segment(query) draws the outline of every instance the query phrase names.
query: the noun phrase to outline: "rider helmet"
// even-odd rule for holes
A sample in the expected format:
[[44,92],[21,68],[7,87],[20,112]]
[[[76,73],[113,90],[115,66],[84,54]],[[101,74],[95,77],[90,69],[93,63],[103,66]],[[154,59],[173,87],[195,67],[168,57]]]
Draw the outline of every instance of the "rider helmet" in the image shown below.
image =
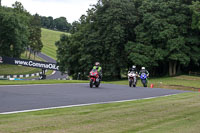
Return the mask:
[[140,68],[143,70],[145,70],[145,67]]
[[134,65],[131,67],[134,69],[137,67]]
[[98,69],[100,65],[100,63],[99,62],[95,62],[96,69]]
[[95,66],[100,66],[100,63],[99,62],[95,62]]

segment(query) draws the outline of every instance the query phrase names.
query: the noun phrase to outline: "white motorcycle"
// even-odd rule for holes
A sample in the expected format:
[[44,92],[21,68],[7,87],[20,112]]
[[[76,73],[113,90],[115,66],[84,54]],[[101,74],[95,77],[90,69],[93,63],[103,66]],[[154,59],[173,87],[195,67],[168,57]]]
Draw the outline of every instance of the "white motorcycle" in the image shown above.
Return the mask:
[[131,86],[136,87],[137,79],[137,73],[136,73],[132,71],[128,73],[129,86],[131,87],[133,87]]

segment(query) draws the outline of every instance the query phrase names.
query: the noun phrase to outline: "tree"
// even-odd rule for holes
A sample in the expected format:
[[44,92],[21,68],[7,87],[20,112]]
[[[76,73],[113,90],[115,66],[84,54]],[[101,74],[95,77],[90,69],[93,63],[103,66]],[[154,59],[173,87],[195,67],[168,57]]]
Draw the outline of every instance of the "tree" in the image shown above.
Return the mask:
[[32,16],[32,18],[30,22],[29,31],[30,31],[29,44],[29,48],[30,46],[29,51],[30,49],[29,55],[29,59],[32,51],[34,54],[34,58],[35,56],[35,54],[41,51],[41,50],[43,46],[41,39],[41,23],[40,18],[38,14],[34,14],[36,15]]
[[192,28],[195,29],[199,29],[200,31],[200,2],[198,1],[192,2],[192,5],[190,7],[190,8],[192,12]]
[[57,18],[54,20],[55,28],[61,31],[69,31],[70,29],[69,25],[66,18],[64,17],[59,17],[61,18]]
[[75,58],[73,53],[76,53],[77,52],[77,48],[74,48],[74,44],[72,47],[71,42],[71,37],[63,34],[63,36],[62,34],[60,40],[55,43],[55,44],[57,47],[57,60],[59,67],[60,65],[59,70],[63,72],[68,71],[68,75],[69,74],[73,73],[70,68],[75,67],[76,69],[77,65],[78,64],[73,64],[72,62],[74,59]]
[[[65,51],[69,58],[65,58],[65,63],[71,64],[62,66],[68,66],[67,68],[70,72],[70,74],[76,76],[80,71],[84,78],[87,76],[95,61],[99,61],[103,67],[104,74],[104,78],[112,76],[114,80],[114,78],[121,78],[121,70],[127,66],[126,57],[124,50],[124,46],[128,41],[133,33],[131,29],[133,28],[136,22],[136,18],[134,13],[135,9],[134,3],[128,0],[122,0],[118,1],[112,0],[108,1],[100,0],[94,7],[87,11],[87,15],[81,15],[78,26],[75,33],[71,36],[69,48]],[[67,57],[62,53],[58,51],[58,55],[62,57]],[[75,50],[75,53],[70,51]],[[62,64],[64,63],[57,60]],[[63,45],[67,45],[64,42]]]
[[21,5],[23,4],[17,1],[13,4],[12,5],[12,6],[16,12],[24,14],[27,13],[25,14],[29,14],[25,9],[23,5]]
[[[163,0],[144,0],[138,11],[140,18],[140,23],[136,26],[135,30],[136,38],[135,42],[132,47],[137,48],[131,51],[129,43],[127,46],[130,51],[127,52],[131,53],[128,58],[133,60],[132,61],[136,60],[140,60],[141,56],[143,56],[149,60],[153,60],[153,64],[148,67],[152,68],[158,66],[165,66],[167,63],[169,66],[169,75],[171,76],[176,75],[177,69],[181,66],[187,66],[192,60],[196,60],[196,55],[198,54],[197,50],[194,52],[190,49],[196,47],[198,43],[197,38],[198,33],[190,29],[191,21],[190,22],[191,17],[190,16],[191,14],[188,7],[191,2],[180,0],[175,1],[171,0],[167,1]],[[148,48],[153,48],[148,52],[150,53],[148,56],[144,53],[140,52],[140,56],[135,56],[139,53],[134,51],[139,51],[141,46]],[[131,57],[131,54],[136,55]],[[190,55],[195,54],[195,57]],[[155,54],[150,54],[153,52]],[[144,60],[144,65],[146,65]]]
[[[104,79],[107,77],[112,77],[112,79],[121,77],[121,72],[126,71],[130,65],[145,66],[150,69],[151,73],[159,75],[160,73],[163,75],[169,73],[170,76],[176,75],[177,71],[184,70],[190,63],[198,65],[200,57],[200,44],[199,31],[191,28],[192,22],[192,13],[189,7],[193,2],[186,0],[132,0],[99,0],[97,4],[87,11],[87,15],[82,15],[80,18],[78,23],[73,23],[72,32],[73,34],[67,40],[63,39],[61,44],[65,47],[64,51],[57,53],[59,57],[63,57],[66,59],[58,60],[63,67],[63,71],[68,70],[72,76],[76,77],[78,73],[86,77],[95,61],[100,61],[103,68]],[[68,55],[64,55],[65,52]]]
[[127,60],[125,50],[125,45],[128,41],[133,39],[134,35],[133,30],[137,22],[136,10],[135,5],[132,1],[126,0],[121,0],[117,1],[111,0],[109,1],[99,1],[99,2],[96,7],[97,8],[95,12],[94,23],[96,23],[96,27],[98,30],[97,34],[99,39],[98,42],[98,46],[102,46],[102,50],[100,54],[101,56],[101,60],[103,63],[103,67],[107,72],[106,76],[111,76],[114,78],[121,78],[121,71],[126,68],[127,68]]
[[0,55],[4,56],[15,57],[20,57],[21,53],[25,51],[26,46],[27,48],[29,33],[28,26],[29,18],[26,16],[17,12],[16,12],[12,10],[14,9],[2,7],[4,8],[0,8]]
[[78,26],[81,24],[77,21],[74,21],[71,26],[70,33],[74,34],[74,33],[78,31]]
[[[193,45],[191,49],[192,50],[196,52],[192,52],[190,56],[191,56],[193,61],[194,62],[190,63],[190,67],[191,69],[189,70],[194,69],[195,69],[195,65],[196,67],[197,65],[196,70],[199,70],[200,60],[200,54],[197,53],[200,53],[200,47],[199,49],[200,45],[199,42],[200,42],[199,38],[199,34],[195,35],[196,36],[192,35],[191,39],[188,41],[192,41],[192,42],[197,44],[195,45]],[[198,34],[200,31],[200,2],[198,1],[194,1],[193,1],[191,6],[190,4],[190,8],[192,12],[192,22],[191,26],[193,30],[195,30]]]
[[20,57],[20,55],[29,47],[34,53],[41,51],[42,47],[41,36],[41,31],[40,18],[37,14],[33,16],[24,9],[23,5],[19,2],[15,2],[15,4],[13,4],[13,8],[8,8],[6,7],[0,8],[0,55],[4,56],[15,57]]
[[49,26],[46,28],[53,29],[54,29],[55,26],[53,17],[49,16],[48,18],[49,22]]

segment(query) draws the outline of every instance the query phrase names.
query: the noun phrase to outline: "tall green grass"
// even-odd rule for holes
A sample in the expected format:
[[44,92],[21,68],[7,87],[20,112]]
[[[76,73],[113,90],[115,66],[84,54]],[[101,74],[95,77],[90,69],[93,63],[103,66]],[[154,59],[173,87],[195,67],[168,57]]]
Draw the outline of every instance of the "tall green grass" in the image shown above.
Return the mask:
[[56,60],[56,51],[57,49],[55,45],[55,42],[60,40],[60,35],[63,34],[69,35],[68,33],[57,31],[50,30],[42,28],[42,38],[41,38],[43,45],[42,53],[43,53],[51,57]]

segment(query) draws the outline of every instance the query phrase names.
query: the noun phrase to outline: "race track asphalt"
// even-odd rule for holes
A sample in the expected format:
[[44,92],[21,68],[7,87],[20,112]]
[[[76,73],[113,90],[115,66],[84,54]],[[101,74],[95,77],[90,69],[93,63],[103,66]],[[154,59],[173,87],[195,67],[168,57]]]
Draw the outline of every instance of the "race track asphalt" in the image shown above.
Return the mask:
[[162,96],[183,93],[187,91],[174,90],[170,89],[150,88],[145,88],[141,87],[131,88],[125,85],[102,84],[99,88],[90,88],[88,84],[54,84],[52,85],[19,85],[13,86],[0,86],[0,114],[3,113],[8,112],[28,110],[45,108],[63,106],[74,105],[94,103],[107,102],[126,100],[139,99],[145,98]]
[[[60,77],[60,79],[68,77],[67,76],[67,74],[63,74],[62,76],[62,73],[60,71],[56,71],[53,75],[50,75],[45,78],[50,79],[59,79]],[[38,56],[48,62],[55,63],[56,63],[56,60],[55,60],[48,56],[42,53],[38,53]]]

